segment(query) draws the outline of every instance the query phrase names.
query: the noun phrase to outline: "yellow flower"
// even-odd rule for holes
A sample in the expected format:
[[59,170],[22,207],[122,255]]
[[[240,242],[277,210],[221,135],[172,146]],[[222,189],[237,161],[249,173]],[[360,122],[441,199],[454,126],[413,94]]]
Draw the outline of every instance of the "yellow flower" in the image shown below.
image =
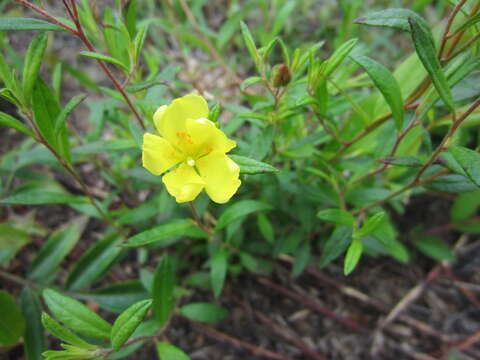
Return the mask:
[[225,154],[237,145],[231,140],[208,119],[208,106],[204,98],[198,95],[190,94],[175,100],[169,106],[163,105],[154,113],[154,122],[160,136],[149,133],[145,134],[143,139],[142,156],[143,166],[154,175],[160,175],[173,168],[175,168],[163,176],[162,180],[166,186],[168,192],[180,203],[194,200],[203,189],[215,203],[225,203],[234,195],[241,183],[239,177],[240,167]]

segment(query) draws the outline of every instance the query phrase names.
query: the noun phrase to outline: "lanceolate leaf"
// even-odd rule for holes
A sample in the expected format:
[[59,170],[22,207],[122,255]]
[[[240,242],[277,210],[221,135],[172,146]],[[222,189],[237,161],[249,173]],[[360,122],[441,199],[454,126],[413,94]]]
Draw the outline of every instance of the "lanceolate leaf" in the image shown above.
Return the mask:
[[180,309],[180,313],[184,316],[190,319],[201,322],[209,323],[213,323],[221,321],[226,318],[229,314],[227,310],[220,306],[214,304],[208,303],[192,303],[184,306]]
[[46,313],[45,312],[41,314],[41,321],[44,327],[53,335],[63,341],[81,348],[86,349],[95,350],[96,348],[95,346],[88,343],[84,340],[79,337],[66,328],[61,325],[55,320]]
[[453,155],[454,158],[464,171],[470,180],[480,187],[480,154],[474,151],[463,147],[458,146],[454,146],[449,148],[449,152]]
[[345,275],[349,275],[355,268],[359,261],[362,254],[363,248],[363,244],[360,238],[354,238],[347,251],[344,262],[344,273]]
[[42,135],[50,145],[57,149],[58,145],[57,139],[54,133],[55,122],[60,112],[60,107],[53,94],[53,93],[45,82],[38,77],[33,92],[32,99],[34,120]]
[[395,28],[406,32],[410,32],[411,30],[408,19],[411,18],[415,19],[417,22],[426,28],[428,28],[428,25],[423,18],[413,11],[408,9],[398,8],[388,9],[379,11],[375,11],[355,20],[355,23],[381,27],[386,27]]
[[59,135],[58,134],[64,126],[66,120],[70,114],[87,96],[88,95],[82,94],[80,95],[74,96],[65,106],[57,117],[55,121],[54,130],[55,135]]
[[33,38],[32,42],[31,42],[27,51],[24,63],[23,72],[23,79],[22,81],[24,97],[28,104],[30,101],[34,85],[35,85],[40,68],[43,58],[47,43],[48,38],[46,33],[41,33]]
[[6,17],[2,17],[0,20],[0,31],[21,30],[58,31],[66,31],[62,27],[46,21],[38,19],[30,18],[22,18]]
[[351,241],[352,237],[352,228],[345,226],[341,226],[337,228],[326,242],[323,249],[319,263],[319,267],[324,267],[337,258],[346,250]]
[[0,317],[0,345],[5,346],[10,346],[16,344],[25,331],[25,321],[20,309],[11,295],[5,291],[0,290],[0,307],[2,315]]
[[210,270],[211,282],[215,297],[219,297],[222,291],[225,279],[227,270],[228,251],[223,248],[219,248],[215,253],[212,258],[210,262]]
[[242,156],[236,155],[228,155],[232,160],[239,165],[240,169],[240,173],[253,175],[256,174],[261,174],[273,172],[278,172],[278,169],[266,163],[250,158]]
[[128,71],[128,66],[127,66],[120,61],[112,57],[94,52],[87,51],[83,51],[79,53],[81,55],[92,58],[102,61],[110,63],[118,66],[123,69],[123,70]]
[[180,349],[173,345],[165,342],[158,342],[156,348],[157,348],[157,352],[161,360],[190,360],[190,357],[186,354]]
[[418,20],[412,17],[411,16],[408,20],[410,24],[413,42],[418,56],[428,73],[439,95],[447,106],[453,111],[455,106],[450,89],[437,56],[433,38],[429,29],[419,24]]
[[358,41],[358,39],[351,39],[346,42],[339,47],[332,55],[328,60],[326,66],[324,70],[323,75],[327,77],[332,74],[335,69],[337,68],[353,49]]
[[25,350],[27,360],[37,360],[41,358],[41,354],[46,348],[46,341],[43,327],[41,321],[41,305],[38,296],[32,289],[25,287],[22,291],[20,299],[22,312],[26,321],[26,327],[24,336]]
[[0,126],[6,126],[17,130],[29,136],[33,136],[33,132],[25,125],[20,121],[13,117],[3,112],[0,112]]
[[395,122],[398,131],[402,128],[404,120],[404,105],[400,88],[396,80],[388,69],[376,61],[366,56],[355,56],[351,58],[365,70],[384,97],[392,112]]
[[43,297],[49,309],[55,316],[59,320],[82,335],[100,339],[110,339],[111,325],[83,304],[76,300],[51,289],[47,289],[43,291]]
[[0,200],[0,204],[22,204],[26,205],[45,204],[83,204],[87,203],[86,198],[78,197],[71,195],[63,193],[54,192],[50,192],[38,189],[28,189],[7,197]]
[[174,294],[173,294],[175,282],[175,278],[172,264],[168,255],[164,255],[155,272],[152,292],[153,302],[152,306],[155,318],[162,324],[163,324],[167,321],[174,306]]
[[111,341],[113,349],[118,349],[126,342],[143,320],[149,309],[152,303],[152,300],[144,300],[134,304],[124,311],[116,320],[113,325],[111,335]]
[[254,200],[241,200],[228,207],[222,214],[218,220],[216,227],[216,230],[221,230],[229,224],[234,221],[249,214],[260,211],[264,211],[272,209],[272,206],[266,203],[260,201]]

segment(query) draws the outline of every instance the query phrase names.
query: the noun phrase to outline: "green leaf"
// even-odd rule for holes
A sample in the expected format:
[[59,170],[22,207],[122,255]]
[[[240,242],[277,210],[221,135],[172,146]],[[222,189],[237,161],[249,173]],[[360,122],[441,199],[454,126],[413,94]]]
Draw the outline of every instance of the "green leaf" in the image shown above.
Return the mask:
[[413,11],[407,9],[397,8],[391,8],[393,9],[388,9],[374,12],[370,13],[365,16],[355,20],[355,23],[381,27],[388,27],[398,29],[406,32],[410,32],[411,30],[408,19],[411,18],[415,19],[417,22],[426,28],[428,28],[428,25],[423,18]]
[[311,250],[310,245],[309,243],[305,243],[296,250],[294,256],[295,261],[294,262],[292,269],[292,276],[295,277],[300,276],[303,271],[308,264],[310,260],[311,256]]
[[352,214],[344,210],[338,209],[326,209],[318,212],[317,217],[324,221],[336,223],[342,225],[353,226],[355,222],[355,219]]
[[186,354],[180,349],[173,345],[165,342],[158,342],[156,345],[157,352],[160,359],[161,360],[190,360],[190,357]]
[[258,69],[260,68],[260,57],[257,50],[254,39],[253,38],[247,25],[242,21],[240,23],[242,35],[245,42],[247,48]]
[[0,265],[3,265],[13,258],[20,249],[31,241],[30,235],[26,232],[10,225],[6,223],[0,223]]
[[152,300],[149,299],[138,302],[132,305],[118,316],[113,325],[111,335],[111,339],[112,347],[117,350],[126,342],[143,320],[146,315],[152,304]]
[[330,237],[326,242],[323,249],[319,262],[320,267],[325,267],[342,254],[347,248],[351,241],[352,237],[352,228],[345,226],[341,226],[336,228]]
[[129,71],[128,66],[127,66],[120,61],[112,57],[94,52],[88,51],[81,51],[79,54],[87,57],[106,62],[110,63],[114,65],[118,66],[127,72]]
[[449,85],[448,84],[437,56],[433,38],[429,29],[422,26],[415,18],[411,17],[408,20],[410,24],[412,37],[418,57],[427,71],[439,95],[452,112],[454,110],[455,106]]
[[464,221],[475,215],[480,207],[480,189],[479,191],[461,194],[456,198],[450,210],[450,216],[453,222],[459,222]]
[[228,155],[232,160],[239,165],[241,174],[247,174],[251,175],[269,173],[274,172],[278,172],[278,169],[266,163],[247,157],[236,155]]
[[13,117],[3,112],[0,112],[0,126],[4,126],[12,128],[17,130],[29,136],[33,137],[34,135],[32,131],[25,125],[20,121]]
[[263,82],[263,78],[258,76],[254,76],[246,79],[240,84],[240,90],[243,91],[244,91],[249,87],[257,83],[262,82]]
[[274,235],[275,237],[273,226],[272,224],[266,215],[262,213],[257,214],[257,224],[263,237],[267,240],[268,243],[273,244],[274,242]]
[[217,249],[210,261],[210,274],[211,284],[215,297],[218,298],[222,291],[227,271],[228,259],[229,254],[227,250],[221,247]]
[[2,17],[0,20],[0,31],[23,30],[53,31],[65,31],[65,29],[59,26],[49,22],[43,20],[31,18]]
[[477,152],[464,147],[456,146],[451,146],[448,150],[453,156],[456,161],[461,167],[469,179],[473,182],[480,187],[480,154]]
[[44,327],[54,336],[65,342],[76,346],[84,349],[95,350],[97,347],[88,343],[72,332],[68,329],[59,324],[59,323],[47,314],[44,311],[41,315],[41,321]]
[[77,197],[69,194],[55,192],[51,192],[39,189],[27,189],[0,200],[0,204],[20,204],[24,205],[47,204],[84,204],[88,202],[86,198]]
[[388,69],[376,61],[366,56],[353,56],[352,59],[364,69],[382,94],[390,108],[394,117],[397,130],[401,130],[404,120],[404,105],[400,88],[396,80]]
[[382,221],[385,215],[385,213],[383,212],[379,212],[374,215],[366,220],[362,226],[358,233],[358,236],[365,236],[370,234],[375,231]]
[[20,309],[11,295],[4,290],[0,290],[0,307],[2,315],[0,318],[0,345],[7,346],[11,346],[16,344],[24,333],[25,327],[25,321]]
[[229,314],[227,310],[220,306],[214,304],[208,303],[192,303],[184,306],[180,308],[180,313],[184,316],[195,321],[207,323],[214,323],[219,322],[225,319]]
[[55,121],[54,130],[55,136],[56,134],[57,136],[64,126],[66,120],[72,111],[82,102],[86,99],[87,95],[86,94],[83,94],[72,97],[70,100],[61,111],[59,115],[57,117]]
[[225,209],[222,214],[219,218],[216,225],[216,229],[217,231],[222,229],[234,221],[255,212],[271,210],[272,206],[269,204],[260,201],[254,200],[240,200],[231,205]]
[[44,245],[43,245],[38,254],[33,261],[27,275],[29,279],[39,282],[47,282],[51,274],[55,272],[66,255],[68,255],[79,239],[87,222],[87,217],[82,217],[73,221],[73,224],[66,226],[52,234]]
[[32,40],[28,48],[25,58],[23,70],[23,75],[22,82],[24,98],[30,104],[33,89],[36,82],[47,44],[48,37],[46,33],[42,33],[35,36]]
[[387,158],[379,159],[377,161],[384,164],[399,166],[414,167],[419,167],[423,165],[423,164],[418,158],[411,156],[399,156],[397,157],[391,157]]
[[480,22],[480,13],[477,13],[476,15],[470,18],[463,24],[456,29],[455,32],[457,32],[465,30],[474,25]]
[[117,234],[113,233],[100,240],[87,250],[75,264],[72,269],[66,281],[66,288],[69,290],[77,290],[89,285],[105,273],[105,272],[118,257],[121,253],[121,249],[119,246],[124,239]]
[[323,74],[326,78],[333,73],[333,72],[343,61],[353,49],[358,41],[358,39],[350,39],[341,45],[331,56],[328,60],[324,69]]
[[434,237],[425,237],[423,238],[417,239],[414,243],[417,248],[425,254],[430,257],[439,261],[454,261],[455,257],[450,249],[443,241],[438,238]]
[[26,327],[24,337],[24,346],[27,360],[37,360],[41,358],[41,354],[47,347],[44,331],[41,321],[41,305],[37,294],[33,290],[26,286],[22,291],[20,299],[22,311],[24,317],[26,321]]
[[474,183],[468,178],[464,176],[455,174],[450,174],[434,180],[424,186],[427,188],[448,193],[461,193],[470,192],[478,190],[478,186]]
[[165,253],[155,271],[154,280],[152,291],[153,304],[152,305],[154,315],[161,325],[165,324],[169,318],[175,304],[174,294],[175,278],[173,267],[168,254]]
[[60,112],[60,107],[53,93],[46,83],[38,76],[33,92],[32,101],[34,117],[34,120],[42,135],[50,145],[56,149],[58,149],[58,143],[57,138],[54,133],[55,122]]
[[349,275],[355,268],[359,261],[363,251],[363,243],[359,237],[354,237],[354,238],[347,251],[344,262],[344,274]]
[[149,244],[154,243],[158,246],[163,244],[168,245],[172,244],[169,240],[171,237],[181,235],[199,238],[208,238],[208,234],[205,233],[200,229],[189,219],[185,219],[180,221],[176,220],[166,223],[149,230],[144,231],[129,238],[123,246],[132,247],[143,246]]
[[62,322],[72,328],[77,332],[82,335],[100,339],[110,339],[111,325],[83,304],[76,300],[51,289],[47,289],[43,291],[43,297],[50,311]]

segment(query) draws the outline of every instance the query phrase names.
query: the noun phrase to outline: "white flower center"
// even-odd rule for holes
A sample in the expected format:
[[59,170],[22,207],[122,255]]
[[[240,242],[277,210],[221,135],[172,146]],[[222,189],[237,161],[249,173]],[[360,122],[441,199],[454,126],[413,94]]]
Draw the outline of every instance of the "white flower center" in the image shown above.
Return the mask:
[[191,158],[188,158],[186,162],[187,164],[188,165],[192,167],[195,166],[195,160]]

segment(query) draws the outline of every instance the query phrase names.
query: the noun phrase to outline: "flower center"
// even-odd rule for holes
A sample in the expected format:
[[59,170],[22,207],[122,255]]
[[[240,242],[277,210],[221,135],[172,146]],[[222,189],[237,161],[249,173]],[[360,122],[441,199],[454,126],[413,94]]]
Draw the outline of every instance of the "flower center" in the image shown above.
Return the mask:
[[195,166],[195,160],[189,157],[186,162],[187,164],[188,165],[192,167]]

